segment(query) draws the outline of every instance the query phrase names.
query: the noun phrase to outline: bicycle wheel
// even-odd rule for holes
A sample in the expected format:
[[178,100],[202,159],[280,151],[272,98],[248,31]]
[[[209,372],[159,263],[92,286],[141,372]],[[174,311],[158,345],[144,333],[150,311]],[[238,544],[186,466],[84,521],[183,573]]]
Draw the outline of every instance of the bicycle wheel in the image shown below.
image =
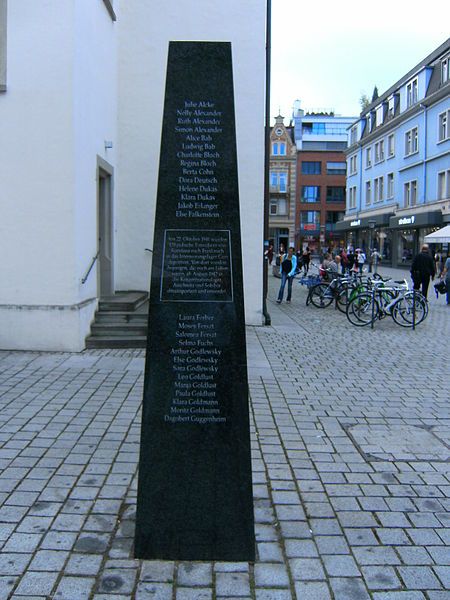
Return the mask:
[[339,310],[344,313],[346,312],[347,305],[350,299],[354,293],[354,289],[349,286],[343,286],[338,292],[336,298],[336,305]]
[[425,298],[420,294],[416,293],[414,298],[413,292],[410,292],[399,298],[392,308],[391,313],[393,320],[399,325],[405,327],[412,327],[414,322],[416,326],[425,319],[428,313],[428,304]]
[[378,318],[380,311],[380,305],[376,298],[374,299],[371,293],[367,293],[363,292],[349,301],[346,311],[347,318],[354,326],[364,326],[369,325]]
[[315,306],[319,308],[325,308],[330,305],[333,301],[333,297],[328,285],[324,283],[319,283],[311,288],[309,294],[309,299],[311,303]]

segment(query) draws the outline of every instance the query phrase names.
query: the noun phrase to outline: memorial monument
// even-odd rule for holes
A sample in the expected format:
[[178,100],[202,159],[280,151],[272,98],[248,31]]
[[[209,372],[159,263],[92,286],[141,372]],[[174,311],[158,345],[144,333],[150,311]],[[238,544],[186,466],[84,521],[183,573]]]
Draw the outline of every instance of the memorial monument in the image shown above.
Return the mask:
[[231,44],[222,42],[170,42],[169,49],[155,224],[144,391],[135,546],[135,557],[147,559],[253,561],[255,549],[251,471],[243,286]]

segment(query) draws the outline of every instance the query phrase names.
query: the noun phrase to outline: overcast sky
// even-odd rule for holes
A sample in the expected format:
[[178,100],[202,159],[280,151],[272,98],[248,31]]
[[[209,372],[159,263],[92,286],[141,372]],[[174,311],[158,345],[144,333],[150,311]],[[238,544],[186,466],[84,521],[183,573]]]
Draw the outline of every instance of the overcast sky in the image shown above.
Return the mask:
[[450,10],[448,0],[428,0],[424,2],[407,2],[403,0],[378,0],[364,3],[359,0],[272,0],[272,46],[271,113],[272,119],[280,110],[288,125],[294,100],[299,99],[304,110],[333,110],[342,116],[358,116],[360,111],[359,99],[364,92],[371,98],[376,84],[380,95],[448,38],[449,34]]

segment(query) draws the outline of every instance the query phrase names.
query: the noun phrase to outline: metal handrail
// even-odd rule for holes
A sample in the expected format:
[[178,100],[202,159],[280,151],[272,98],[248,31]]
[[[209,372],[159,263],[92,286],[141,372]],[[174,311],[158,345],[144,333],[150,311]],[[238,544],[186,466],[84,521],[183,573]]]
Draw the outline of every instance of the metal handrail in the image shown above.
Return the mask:
[[85,278],[84,276],[81,280],[81,283],[84,284],[87,280],[92,269],[95,263],[99,256],[100,252],[99,250],[96,255],[93,257],[89,267],[86,273]]

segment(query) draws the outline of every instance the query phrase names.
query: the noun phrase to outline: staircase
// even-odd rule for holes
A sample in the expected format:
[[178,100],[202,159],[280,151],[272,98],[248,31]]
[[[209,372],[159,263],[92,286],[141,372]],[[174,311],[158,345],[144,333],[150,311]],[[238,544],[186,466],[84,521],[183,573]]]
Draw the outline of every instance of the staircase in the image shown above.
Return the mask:
[[91,326],[91,334],[86,339],[86,348],[90,349],[111,348],[145,348],[147,336],[148,302],[148,293],[139,291],[132,291],[128,292],[118,292],[113,296],[101,298],[94,322]]

